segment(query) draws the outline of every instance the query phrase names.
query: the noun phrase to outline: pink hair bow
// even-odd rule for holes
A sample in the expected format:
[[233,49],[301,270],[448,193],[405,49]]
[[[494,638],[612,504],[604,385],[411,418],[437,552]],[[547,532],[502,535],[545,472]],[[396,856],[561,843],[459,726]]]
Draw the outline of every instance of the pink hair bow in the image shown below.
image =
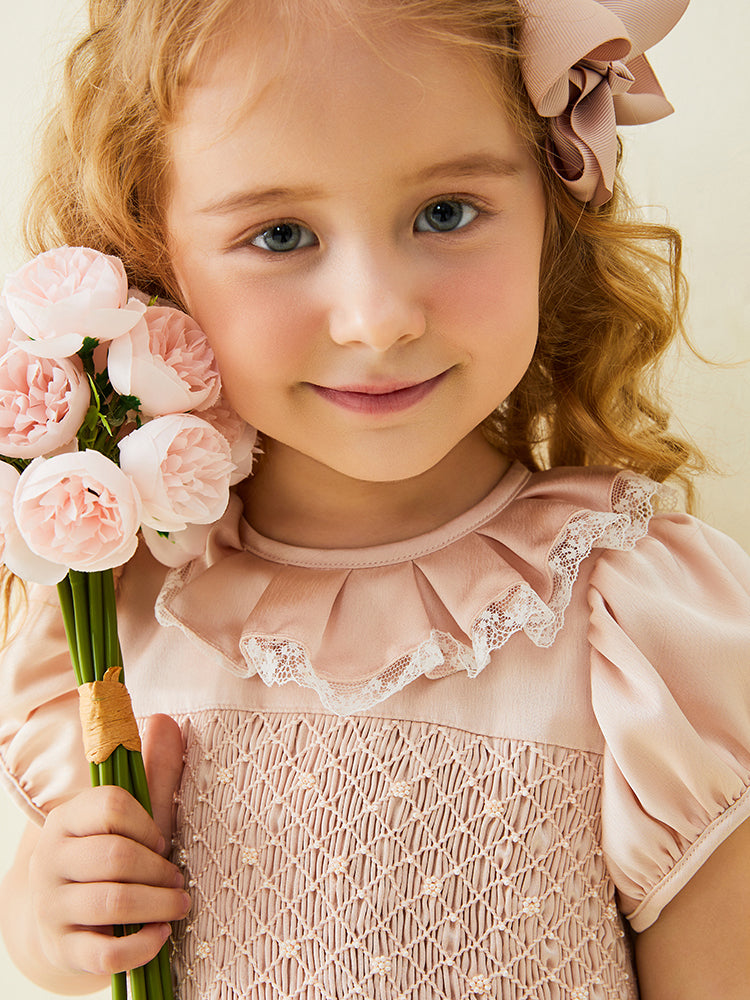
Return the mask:
[[639,124],[659,120],[673,111],[643,53],[670,32],[684,12],[690,0],[520,0],[526,17],[520,36],[523,82],[539,115],[552,119],[548,150],[550,163],[575,197],[596,206],[604,203],[612,196],[617,154],[617,125]]

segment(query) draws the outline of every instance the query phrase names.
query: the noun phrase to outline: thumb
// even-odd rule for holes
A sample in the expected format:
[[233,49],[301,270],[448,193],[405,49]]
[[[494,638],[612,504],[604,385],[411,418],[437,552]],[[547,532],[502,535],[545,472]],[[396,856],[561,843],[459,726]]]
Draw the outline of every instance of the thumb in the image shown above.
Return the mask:
[[151,716],[146,720],[142,733],[142,751],[151,800],[154,818],[165,840],[165,855],[169,853],[171,843],[174,807],[174,795],[179,786],[183,765],[183,742],[181,732],[177,723],[167,715],[160,714]]

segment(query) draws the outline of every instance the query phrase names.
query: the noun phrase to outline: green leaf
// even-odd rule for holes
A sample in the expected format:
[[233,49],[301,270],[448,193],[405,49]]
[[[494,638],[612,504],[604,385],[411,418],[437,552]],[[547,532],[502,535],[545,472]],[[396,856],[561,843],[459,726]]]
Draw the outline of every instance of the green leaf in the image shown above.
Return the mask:
[[94,351],[99,345],[100,341],[97,338],[85,337],[81,348],[78,353],[82,358],[86,355],[92,355]]

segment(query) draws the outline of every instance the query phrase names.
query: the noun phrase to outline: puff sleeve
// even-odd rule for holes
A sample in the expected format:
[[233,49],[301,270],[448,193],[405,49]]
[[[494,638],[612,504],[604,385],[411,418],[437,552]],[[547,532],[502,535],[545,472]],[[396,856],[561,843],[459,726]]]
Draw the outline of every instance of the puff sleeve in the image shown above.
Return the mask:
[[52,808],[90,784],[89,769],[82,746],[76,684],[68,653],[56,592],[50,588],[28,586],[28,606],[19,632],[11,637],[0,658],[0,775],[13,796],[30,818],[40,823]]
[[592,704],[604,741],[602,820],[603,849],[620,897],[620,906],[636,932],[646,929],[712,853],[750,814],[750,559],[732,540],[687,515],[656,514],[647,533],[630,552],[609,551],[601,555],[591,575],[589,592]]

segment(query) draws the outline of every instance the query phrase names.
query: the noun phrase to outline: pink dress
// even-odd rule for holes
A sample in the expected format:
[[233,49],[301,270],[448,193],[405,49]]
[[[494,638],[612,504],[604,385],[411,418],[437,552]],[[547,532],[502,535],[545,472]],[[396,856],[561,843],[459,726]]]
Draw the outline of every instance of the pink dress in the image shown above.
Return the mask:
[[[174,964],[182,1000],[350,1000],[450,1000],[491,997],[507,1000],[617,1000],[638,997],[627,928],[646,929],[719,844],[750,814],[750,560],[731,540],[684,514],[651,513],[655,485],[639,476],[592,469],[531,474],[516,464],[481,503],[444,527],[412,540],[363,550],[312,551],[267,540],[247,526],[236,498],[213,532],[204,558],[169,572],[140,550],[121,579],[121,627],[127,678],[138,716],[167,711],[181,723],[187,746],[173,857],[185,870],[194,902],[190,917],[176,928]],[[0,749],[3,771],[15,795],[36,819],[89,780],[78,742],[76,698],[53,593],[36,592],[24,634],[7,651],[0,675]]]

